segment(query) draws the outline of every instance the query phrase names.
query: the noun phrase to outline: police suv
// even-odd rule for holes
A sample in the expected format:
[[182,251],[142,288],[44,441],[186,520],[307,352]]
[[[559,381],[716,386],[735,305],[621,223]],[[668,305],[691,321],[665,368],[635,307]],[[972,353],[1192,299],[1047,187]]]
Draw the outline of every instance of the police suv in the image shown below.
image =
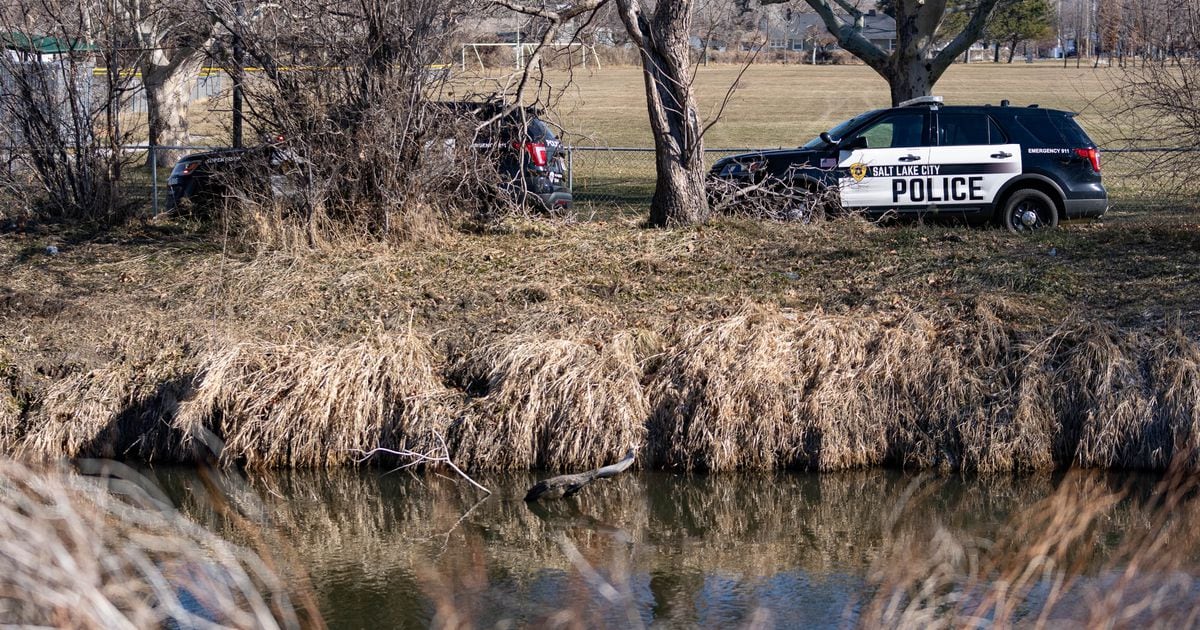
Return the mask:
[[1102,184],[1099,150],[1069,112],[1036,107],[1013,107],[1003,100],[1000,106],[946,106],[940,97],[923,97],[901,103],[898,107],[867,112],[845,121],[797,149],[759,151],[720,159],[709,175],[726,190],[759,187],[800,192],[783,196],[792,207],[784,210],[790,216],[804,216],[835,193],[842,208],[877,216],[892,213],[938,214],[989,217],[1015,234],[1055,227],[1061,219],[1099,217],[1108,209],[1107,194]]

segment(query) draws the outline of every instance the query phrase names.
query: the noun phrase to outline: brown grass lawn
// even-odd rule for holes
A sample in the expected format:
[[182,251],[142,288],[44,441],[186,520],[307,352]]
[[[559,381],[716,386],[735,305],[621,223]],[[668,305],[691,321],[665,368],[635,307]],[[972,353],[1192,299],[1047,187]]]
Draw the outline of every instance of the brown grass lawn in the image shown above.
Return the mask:
[[[853,114],[889,105],[885,81],[868,68],[860,65],[829,66],[757,64],[747,69],[725,112],[706,140],[709,147],[766,147],[798,145]],[[1003,98],[1022,106],[1030,103],[1080,112],[1083,124],[1099,143],[1111,137],[1107,115],[1111,107],[1105,96],[1116,70],[1067,67],[1056,64],[975,64],[953,66],[933,90],[949,102],[962,104],[999,103]],[[572,77],[562,72],[548,71],[556,119],[574,135],[568,139],[578,145],[651,147],[640,67],[610,65],[601,69],[579,69]],[[697,95],[706,119],[711,120],[743,67],[732,64],[715,64],[697,69]],[[202,143],[220,144],[228,139],[229,103],[200,101],[192,106],[192,131]],[[448,99],[471,93],[503,92],[508,75],[481,77],[479,72],[469,69],[455,80],[459,94],[446,93]]]
[[[828,66],[759,64],[749,67],[720,121],[709,133],[705,143],[711,147],[752,147],[795,146],[856,113],[889,105],[886,83],[870,69],[862,65]],[[1066,67],[1054,64],[986,64],[954,65],[933,90],[951,103],[966,104],[998,103],[1004,98],[1019,106],[1032,103],[1079,112],[1084,126],[1100,141],[1109,138],[1106,95],[1114,70]],[[603,146],[651,146],[640,68],[625,66],[577,71],[572,78],[562,73],[549,73],[549,80],[562,94],[554,109],[563,127],[580,136],[571,140],[577,144],[592,143]],[[697,97],[707,120],[711,120],[742,67],[730,64],[715,64],[697,69]],[[494,84],[480,81],[473,83],[481,90]]]

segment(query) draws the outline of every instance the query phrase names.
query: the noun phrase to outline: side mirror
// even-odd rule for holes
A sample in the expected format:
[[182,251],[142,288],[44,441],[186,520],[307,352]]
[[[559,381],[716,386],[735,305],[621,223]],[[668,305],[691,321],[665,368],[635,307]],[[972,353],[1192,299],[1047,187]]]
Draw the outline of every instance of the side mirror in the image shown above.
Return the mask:
[[866,136],[858,136],[842,144],[839,148],[842,150],[850,150],[865,149],[869,148],[868,142]]
[[819,137],[822,141],[828,145],[835,145],[836,143],[832,138],[827,131],[820,132]]

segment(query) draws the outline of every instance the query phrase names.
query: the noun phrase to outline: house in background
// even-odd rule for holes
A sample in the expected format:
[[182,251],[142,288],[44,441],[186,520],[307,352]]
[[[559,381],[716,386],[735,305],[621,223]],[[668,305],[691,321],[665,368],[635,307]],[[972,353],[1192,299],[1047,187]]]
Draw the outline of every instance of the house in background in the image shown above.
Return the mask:
[[[767,50],[804,51],[813,51],[828,52],[838,48],[818,14],[806,12],[802,13],[787,9],[776,15],[766,15],[760,20],[759,31],[765,35]],[[896,27],[894,18],[872,9],[863,14],[860,28],[863,36],[884,51],[894,50],[896,38]]]
[[[0,112],[0,133],[12,126],[5,123],[16,110],[37,107],[42,118],[57,121],[63,133],[69,135],[74,132],[72,110],[84,113],[85,118],[96,106],[94,95],[98,88],[95,76],[95,54],[99,48],[80,39],[70,39],[13,32],[0,33]],[[11,135],[2,139],[6,144],[19,140]],[[33,93],[33,101],[23,97],[22,92]],[[22,90],[22,85],[28,85],[28,90]]]

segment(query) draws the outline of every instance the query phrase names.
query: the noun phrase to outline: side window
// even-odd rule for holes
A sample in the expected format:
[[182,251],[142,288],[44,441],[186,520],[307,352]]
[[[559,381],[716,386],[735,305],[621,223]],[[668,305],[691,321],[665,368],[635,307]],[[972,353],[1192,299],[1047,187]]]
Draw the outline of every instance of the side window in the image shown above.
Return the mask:
[[999,127],[991,117],[982,113],[941,113],[938,118],[938,145],[945,146],[1003,144],[1007,141]]
[[1059,146],[1065,146],[1066,142],[1060,130],[1051,120],[1048,114],[1040,111],[1031,111],[1014,119],[1042,145],[1052,147]]
[[924,126],[925,116],[924,112],[915,112],[890,115],[872,124],[854,136],[867,139],[867,147],[873,149],[911,147],[925,146]]
[[1077,123],[1072,116],[1064,115],[1056,115],[1051,117],[1053,122],[1067,142],[1078,147],[1084,147],[1093,145],[1092,140]]
[[1007,136],[996,122],[995,120],[988,116],[989,134],[989,144],[1008,144],[1009,140]]

